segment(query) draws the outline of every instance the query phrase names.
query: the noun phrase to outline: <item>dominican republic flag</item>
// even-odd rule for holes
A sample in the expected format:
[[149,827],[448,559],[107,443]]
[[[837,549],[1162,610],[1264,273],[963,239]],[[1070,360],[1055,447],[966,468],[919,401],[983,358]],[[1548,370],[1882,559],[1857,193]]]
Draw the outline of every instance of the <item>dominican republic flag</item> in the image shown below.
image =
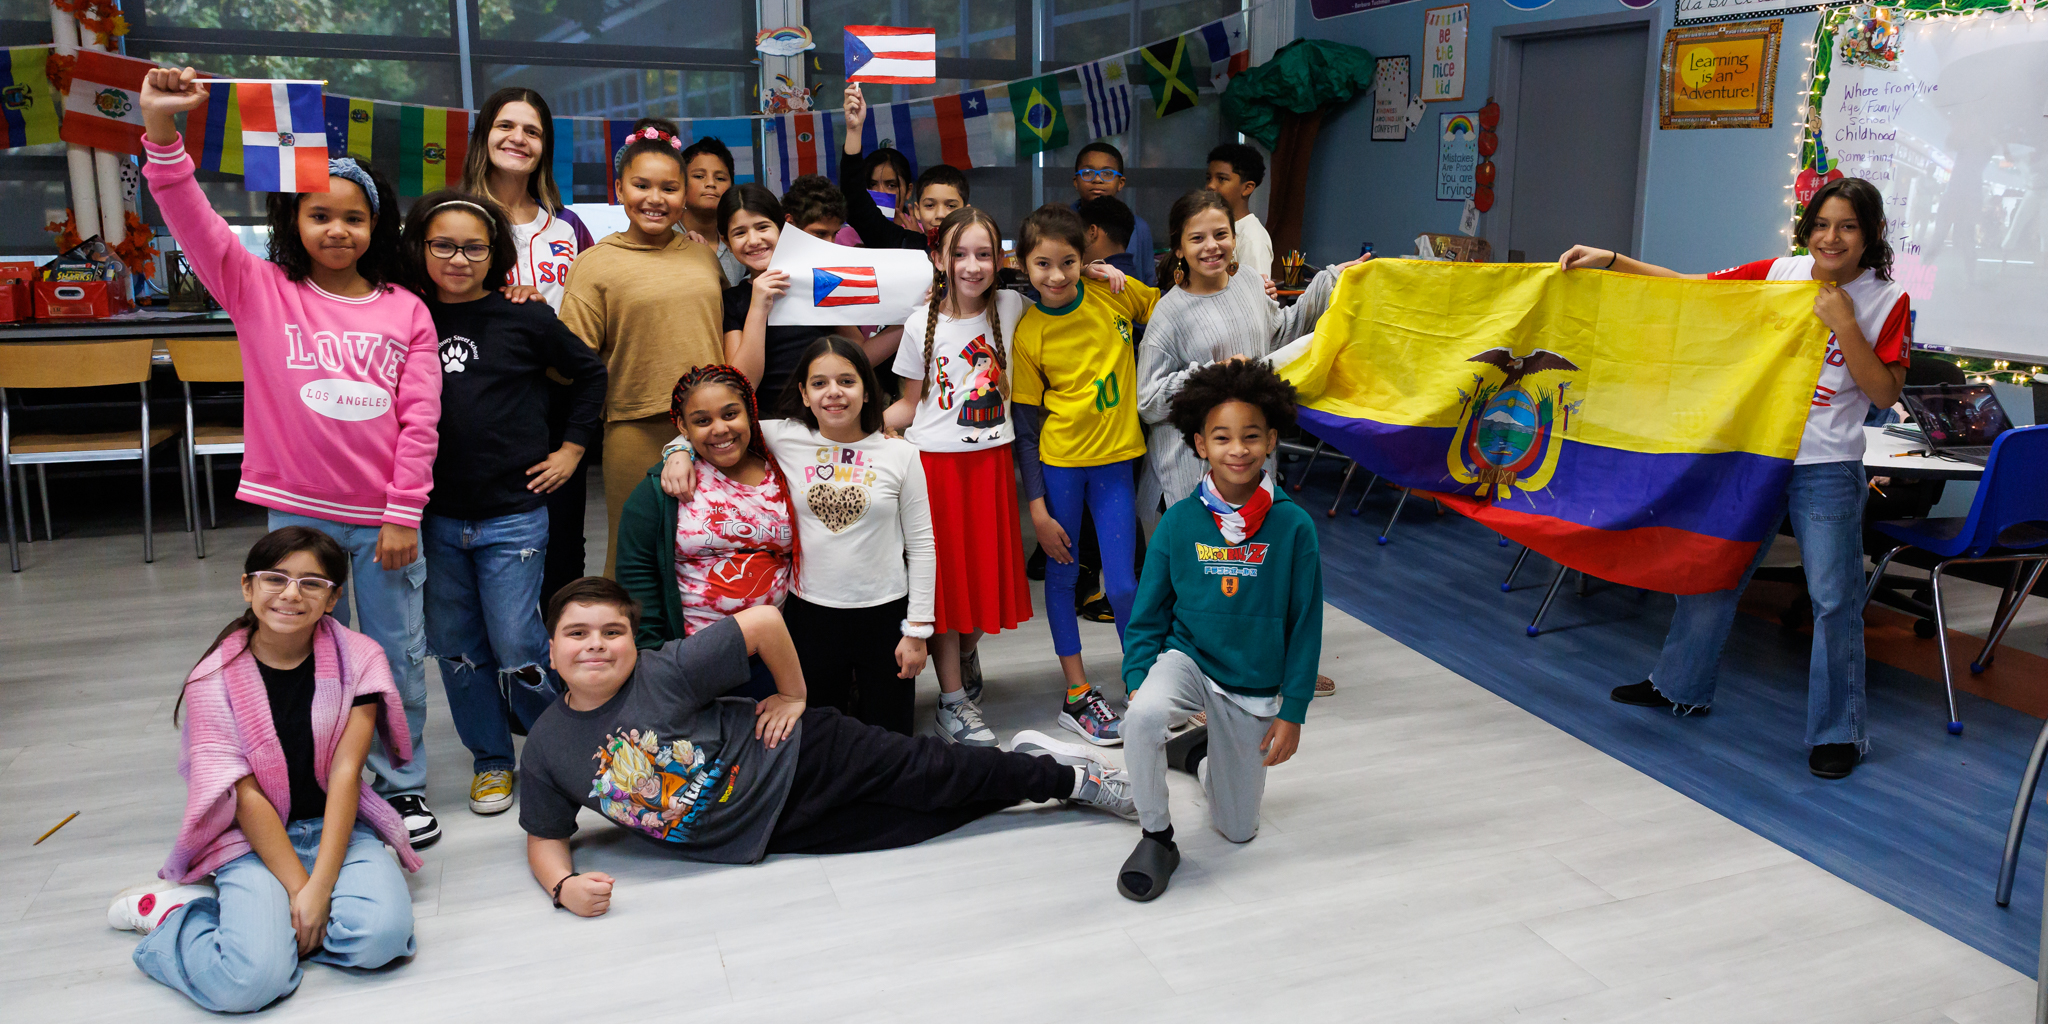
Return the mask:
[[822,174],[837,181],[839,142],[835,128],[838,119],[830,112],[805,112],[783,115],[768,121],[764,142],[769,151],[767,161],[771,188],[779,193],[786,190],[795,178],[808,174]]
[[879,305],[880,297],[875,268],[858,266],[816,267],[812,272],[813,295],[814,305],[821,308],[857,305]]
[[328,146],[322,90],[320,85],[275,83],[237,85],[236,90],[242,123],[244,186],[247,191],[282,192],[324,192],[328,190]]
[[158,66],[151,62],[89,49],[78,50],[58,135],[62,141],[108,151],[141,156],[142,121],[138,98],[147,72]]
[[1086,96],[1090,138],[1119,135],[1128,130],[1131,118],[1131,104],[1129,84],[1124,63],[1119,57],[1083,65],[1079,71]]
[[926,84],[936,82],[935,50],[936,37],[934,28],[904,28],[868,25],[847,25],[844,36],[845,75],[848,82],[890,84]]
[[1203,26],[1198,31],[1206,44],[1210,65],[1211,86],[1218,92],[1225,90],[1231,78],[1249,68],[1248,40],[1245,15],[1240,12]]
[[911,164],[911,173],[914,178],[919,173],[913,103],[894,103],[870,107],[862,132],[863,152],[870,153],[882,147],[893,148],[904,154]]
[[985,91],[976,90],[956,95],[936,97],[933,101],[937,119],[943,162],[961,169],[994,166],[996,162],[993,131],[993,117]]

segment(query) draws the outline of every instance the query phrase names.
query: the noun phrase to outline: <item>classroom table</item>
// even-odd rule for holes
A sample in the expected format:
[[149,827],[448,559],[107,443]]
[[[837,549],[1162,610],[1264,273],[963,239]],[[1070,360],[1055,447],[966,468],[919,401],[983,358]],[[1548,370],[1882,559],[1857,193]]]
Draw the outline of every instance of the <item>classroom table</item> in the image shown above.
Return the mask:
[[1982,477],[1984,467],[1966,462],[1909,454],[1925,450],[1925,445],[1890,434],[1882,426],[1864,426],[1866,448],[1864,462],[1868,475],[1904,478],[1954,480],[1976,480]]
[[217,335],[233,332],[233,322],[225,312],[198,313],[143,309],[135,312],[97,320],[32,320],[0,324],[0,343],[31,341],[93,341],[192,335]]

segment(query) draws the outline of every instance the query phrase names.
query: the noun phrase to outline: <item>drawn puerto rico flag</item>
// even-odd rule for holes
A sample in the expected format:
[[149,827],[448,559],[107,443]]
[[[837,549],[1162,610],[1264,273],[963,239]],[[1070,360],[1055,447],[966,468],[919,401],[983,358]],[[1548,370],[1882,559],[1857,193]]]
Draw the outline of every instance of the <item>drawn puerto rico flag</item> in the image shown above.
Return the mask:
[[845,75],[847,81],[890,84],[923,84],[936,82],[935,46],[936,35],[934,28],[906,28],[872,25],[847,25],[844,34]]
[[276,82],[264,84],[239,84],[235,93],[241,114],[245,190],[268,192],[328,192],[328,142],[322,89],[319,85]]
[[875,270],[871,267],[844,266],[840,267],[817,267],[812,272],[814,305],[819,308],[881,303]]

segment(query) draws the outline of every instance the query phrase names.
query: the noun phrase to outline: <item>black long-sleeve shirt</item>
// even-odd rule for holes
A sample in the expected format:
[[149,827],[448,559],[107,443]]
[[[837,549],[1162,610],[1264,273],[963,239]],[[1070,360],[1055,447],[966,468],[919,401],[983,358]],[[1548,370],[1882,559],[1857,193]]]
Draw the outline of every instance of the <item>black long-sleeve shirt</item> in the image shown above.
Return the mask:
[[569,414],[563,441],[591,448],[599,436],[607,379],[606,367],[595,351],[560,322],[546,302],[513,303],[498,292],[470,302],[447,304],[429,298],[426,303],[439,336],[442,383],[438,454],[433,467],[434,489],[426,513],[462,520],[482,520],[530,511],[545,504],[546,495],[527,490],[527,469],[551,455],[548,426],[548,369],[571,381]]
[[864,156],[842,152],[840,170],[840,185],[847,205],[847,222],[860,236],[864,245],[869,248],[893,248],[925,250],[929,247],[925,233],[904,228],[883,214],[866,188],[866,175],[863,169]]

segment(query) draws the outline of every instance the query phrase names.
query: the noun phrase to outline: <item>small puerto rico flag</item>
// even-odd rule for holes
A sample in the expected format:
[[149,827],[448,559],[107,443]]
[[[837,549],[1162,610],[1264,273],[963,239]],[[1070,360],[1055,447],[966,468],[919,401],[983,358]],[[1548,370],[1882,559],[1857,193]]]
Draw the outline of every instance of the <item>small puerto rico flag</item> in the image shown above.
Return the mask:
[[876,25],[846,25],[844,32],[845,77],[847,81],[888,84],[927,84],[936,82],[935,52],[936,34],[934,28],[905,28]]
[[317,83],[241,83],[234,88],[241,117],[244,187],[251,192],[328,192],[328,138],[322,89]]
[[875,270],[870,266],[816,267],[812,272],[814,305],[821,308],[857,305],[880,305],[879,289]]

